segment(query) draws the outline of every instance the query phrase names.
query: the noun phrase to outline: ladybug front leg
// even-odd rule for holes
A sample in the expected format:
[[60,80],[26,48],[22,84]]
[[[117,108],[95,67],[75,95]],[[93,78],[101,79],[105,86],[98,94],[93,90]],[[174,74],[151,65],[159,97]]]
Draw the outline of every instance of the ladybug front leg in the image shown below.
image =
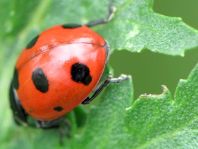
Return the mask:
[[122,75],[117,78],[112,78],[110,75],[107,80],[106,80],[101,84],[97,87],[92,96],[86,98],[82,103],[83,104],[88,104],[96,97],[97,97],[102,90],[111,83],[120,83],[120,82],[129,78],[127,75]]
[[105,24],[112,20],[113,17],[116,10],[116,7],[112,5],[112,2],[110,2],[108,9],[108,14],[105,18],[94,21],[92,21],[86,24],[85,25],[89,27],[93,27],[97,25]]
[[108,9],[108,15],[104,18],[98,20],[87,22],[89,23],[83,24],[77,24],[73,23],[65,24],[61,25],[65,28],[75,28],[83,26],[93,27],[98,25],[105,24],[112,20],[113,17],[116,10],[116,7],[112,5],[112,2],[110,2]]

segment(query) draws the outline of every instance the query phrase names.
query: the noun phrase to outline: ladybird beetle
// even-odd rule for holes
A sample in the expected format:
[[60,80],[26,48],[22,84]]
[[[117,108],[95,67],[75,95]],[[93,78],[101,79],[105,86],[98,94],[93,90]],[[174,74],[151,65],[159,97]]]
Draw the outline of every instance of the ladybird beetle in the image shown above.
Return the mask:
[[108,77],[105,81],[99,83],[107,62],[109,53],[109,47],[106,41],[97,33],[93,31],[90,27],[100,24],[107,23],[112,17],[113,11],[112,6],[107,18],[85,24],[86,25],[63,25],[55,26],[46,30],[31,40],[22,52],[17,60],[12,81],[10,87],[10,103],[15,122],[20,125],[30,125],[28,118],[31,118],[35,121],[33,126],[41,128],[51,128],[59,125],[65,115],[80,104],[87,104],[95,98],[102,90],[106,86],[111,82],[115,82],[116,83],[127,78],[127,76],[122,75],[117,78]]

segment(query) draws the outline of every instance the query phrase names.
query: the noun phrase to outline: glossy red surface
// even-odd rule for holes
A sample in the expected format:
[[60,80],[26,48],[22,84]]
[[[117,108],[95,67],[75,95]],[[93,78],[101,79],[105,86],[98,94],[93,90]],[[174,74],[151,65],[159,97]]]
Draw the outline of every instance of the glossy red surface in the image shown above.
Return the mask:
[[[20,101],[23,107],[28,114],[34,118],[38,120],[43,120],[47,121],[56,119],[64,115],[82,102],[91,92],[96,86],[103,72],[105,66],[106,60],[106,50],[104,46],[105,42],[103,38],[98,34],[87,27],[83,26],[78,28],[70,29],[66,29],[60,26],[56,26],[45,31],[40,34],[38,39],[34,46],[30,49],[24,49],[19,58],[16,65],[19,75],[19,88],[17,91]],[[76,82],[71,79],[71,66],[75,63],[82,63],[89,67],[92,80],[89,85],[85,85],[81,83]],[[49,89],[47,93],[43,93],[36,89],[31,78],[32,76],[32,72],[38,67],[42,69],[47,77],[49,84]],[[58,112],[52,109],[58,106],[65,108],[60,112]]]

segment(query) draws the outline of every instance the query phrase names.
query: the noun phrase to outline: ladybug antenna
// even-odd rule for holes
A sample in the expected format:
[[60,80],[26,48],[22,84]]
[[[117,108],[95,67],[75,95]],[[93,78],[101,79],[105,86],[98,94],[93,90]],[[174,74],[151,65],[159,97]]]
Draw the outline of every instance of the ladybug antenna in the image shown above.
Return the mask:
[[112,4],[112,0],[109,4],[108,9],[108,14],[105,18],[94,21],[92,21],[86,24],[85,25],[89,27],[93,27],[98,25],[105,24],[111,21],[115,13],[116,9],[116,7]]

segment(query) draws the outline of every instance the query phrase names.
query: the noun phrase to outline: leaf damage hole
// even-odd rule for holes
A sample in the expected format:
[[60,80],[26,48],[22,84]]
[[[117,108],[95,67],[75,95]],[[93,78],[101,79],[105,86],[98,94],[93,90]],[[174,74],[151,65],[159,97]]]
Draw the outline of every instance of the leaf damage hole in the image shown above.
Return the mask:
[[161,87],[162,85],[166,85],[171,92],[173,94],[180,78],[186,78],[194,67],[197,62],[198,57],[198,53],[197,51],[198,49],[194,49],[187,52],[186,52],[184,57],[178,56],[171,56],[159,54],[151,52],[148,50],[143,50],[142,52],[138,53],[133,53],[125,50],[121,51],[115,51],[111,56],[110,63],[114,69],[114,72],[115,76],[123,73],[126,74],[132,75],[135,94],[135,98],[140,97],[138,96],[145,93],[150,94],[150,93],[155,94],[161,94]]

